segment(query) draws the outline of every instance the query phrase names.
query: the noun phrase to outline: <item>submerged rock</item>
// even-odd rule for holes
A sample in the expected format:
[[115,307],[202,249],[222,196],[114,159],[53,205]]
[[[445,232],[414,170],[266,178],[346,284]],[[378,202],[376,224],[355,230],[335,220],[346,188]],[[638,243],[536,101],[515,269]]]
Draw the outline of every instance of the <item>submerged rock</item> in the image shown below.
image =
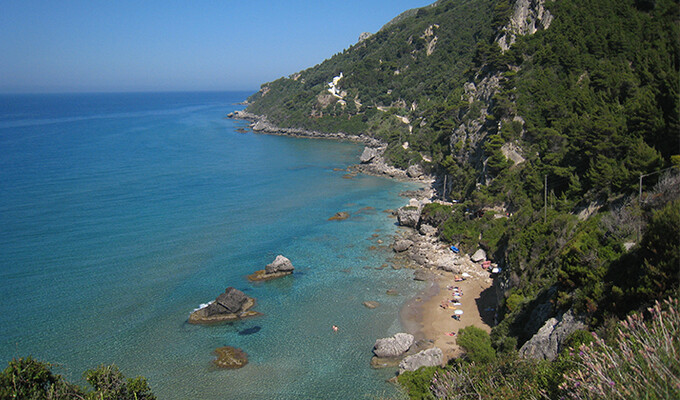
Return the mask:
[[228,287],[225,292],[219,295],[216,300],[210,303],[206,306],[192,312],[189,317],[188,322],[192,324],[207,324],[228,321],[232,321],[248,317],[260,315],[260,313],[249,310],[255,305],[255,300],[247,296],[241,291],[232,287]]
[[377,308],[380,304],[379,302],[373,301],[366,301],[362,303],[366,308],[373,309]]
[[379,339],[375,342],[373,351],[376,356],[380,358],[398,357],[406,353],[414,342],[414,336],[406,333],[397,333],[392,337]]
[[328,219],[331,220],[344,220],[350,217],[350,214],[346,212],[338,212],[333,216]]
[[406,371],[414,371],[421,367],[440,366],[444,364],[444,358],[442,350],[440,348],[434,347],[420,352],[414,355],[408,356],[401,361],[399,365],[399,372],[400,374]]
[[236,369],[241,368],[248,363],[248,359],[247,354],[240,349],[228,346],[215,349],[214,352],[217,357],[213,362],[216,366],[220,368],[231,369]]

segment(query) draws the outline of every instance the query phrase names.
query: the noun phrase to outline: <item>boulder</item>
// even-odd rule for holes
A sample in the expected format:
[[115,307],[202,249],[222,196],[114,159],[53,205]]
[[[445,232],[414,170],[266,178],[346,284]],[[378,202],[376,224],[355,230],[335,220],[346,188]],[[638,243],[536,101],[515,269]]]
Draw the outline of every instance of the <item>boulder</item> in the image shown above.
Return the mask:
[[437,234],[437,228],[427,224],[421,224],[419,231],[421,235],[428,236],[436,236]]
[[282,255],[278,255],[273,262],[265,266],[265,270],[267,274],[270,274],[280,272],[293,272],[294,268],[290,260]]
[[380,339],[376,340],[373,351],[376,356],[381,358],[392,357],[398,357],[405,353],[411,346],[414,342],[414,336],[406,333],[396,333],[393,337]]
[[434,347],[420,352],[414,355],[408,356],[401,361],[399,365],[399,372],[400,374],[406,371],[414,371],[421,367],[440,366],[444,364],[444,356],[442,351],[440,348]]
[[422,176],[423,174],[423,170],[421,166],[419,165],[412,165],[407,168],[406,172],[409,177],[414,178],[418,178]]
[[479,249],[471,256],[471,260],[474,262],[481,262],[486,261],[486,253],[483,249]]
[[553,360],[561,350],[564,342],[570,334],[579,329],[585,329],[586,325],[582,322],[576,319],[571,310],[557,318],[552,318],[548,319],[535,335],[520,348],[519,355],[525,358],[532,358],[542,360]]
[[395,242],[393,246],[393,250],[396,252],[403,252],[407,250],[414,244],[412,240],[402,239],[404,240],[399,240]]
[[215,349],[214,352],[217,357],[213,362],[216,366],[220,368],[231,369],[236,369],[241,368],[248,363],[248,359],[247,354],[240,349],[228,346]]
[[399,225],[404,226],[415,228],[418,224],[420,217],[420,211],[419,207],[409,206],[405,206],[397,209],[397,218]]
[[372,161],[378,154],[378,153],[377,149],[368,147],[365,147],[360,157],[360,161],[362,164],[366,164]]

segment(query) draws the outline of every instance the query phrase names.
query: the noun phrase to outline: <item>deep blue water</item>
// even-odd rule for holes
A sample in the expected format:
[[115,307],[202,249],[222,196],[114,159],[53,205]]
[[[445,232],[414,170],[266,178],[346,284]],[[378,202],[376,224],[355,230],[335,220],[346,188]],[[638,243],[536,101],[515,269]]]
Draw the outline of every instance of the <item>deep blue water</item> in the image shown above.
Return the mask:
[[[236,133],[242,123],[224,119],[248,93],[208,93],[27,95],[0,95],[0,361],[3,365],[14,357],[29,355],[58,364],[57,372],[79,381],[83,370],[115,362],[127,376],[145,375],[160,399],[369,398],[397,395],[394,387],[384,382],[394,371],[373,371],[369,366],[373,340],[399,332],[398,307],[417,288],[405,271],[379,270],[390,251],[368,249],[376,243],[375,233],[388,245],[395,225],[383,210],[403,205],[398,193],[413,186],[363,174],[347,180],[340,169],[357,162],[361,149],[358,144]],[[215,298],[228,286],[233,286],[256,298],[262,317],[216,326],[192,326],[185,322],[192,309]],[[278,253],[291,258],[297,273],[273,282],[252,284],[244,277],[272,261]],[[239,370],[217,370],[211,366],[213,348],[226,345],[242,348],[249,356],[249,365]],[[352,213],[346,221],[327,221],[338,210]],[[382,304],[372,311],[360,304],[369,299]],[[397,288],[401,296],[387,296],[386,289]],[[334,334],[333,323],[341,328]]]

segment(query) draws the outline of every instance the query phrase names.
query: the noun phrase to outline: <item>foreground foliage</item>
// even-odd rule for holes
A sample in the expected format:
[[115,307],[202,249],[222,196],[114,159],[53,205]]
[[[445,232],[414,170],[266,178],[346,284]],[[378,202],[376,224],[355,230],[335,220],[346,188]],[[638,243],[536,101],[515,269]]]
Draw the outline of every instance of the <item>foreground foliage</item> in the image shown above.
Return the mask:
[[94,390],[87,390],[69,382],[62,376],[51,372],[54,365],[36,360],[30,357],[11,360],[8,367],[0,373],[0,399],[61,400],[66,399],[101,400],[156,400],[144,377],[126,378],[115,365],[107,366],[102,365],[96,369],[86,371],[84,377]]

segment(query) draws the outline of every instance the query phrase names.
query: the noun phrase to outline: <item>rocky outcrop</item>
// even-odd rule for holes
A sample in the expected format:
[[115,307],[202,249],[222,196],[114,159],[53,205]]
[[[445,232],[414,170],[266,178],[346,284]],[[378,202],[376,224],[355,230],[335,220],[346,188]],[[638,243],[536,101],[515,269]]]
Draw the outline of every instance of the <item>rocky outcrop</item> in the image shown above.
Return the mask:
[[444,364],[444,356],[442,350],[436,347],[434,347],[420,352],[414,355],[404,358],[399,365],[399,372],[400,374],[406,371],[415,371],[421,367],[440,366]]
[[217,357],[213,362],[215,366],[219,368],[230,369],[236,369],[241,368],[248,363],[248,359],[247,354],[240,349],[228,346],[215,349],[214,352]]
[[552,318],[548,319],[535,335],[520,348],[519,353],[521,357],[538,359],[553,360],[561,350],[564,342],[569,335],[577,330],[586,328],[585,324],[574,316],[572,311],[570,310],[558,318]]
[[424,173],[422,167],[419,165],[412,165],[407,168],[406,172],[409,177],[413,178],[417,178],[421,177]]
[[399,225],[413,228],[417,227],[420,217],[421,211],[419,207],[409,206],[405,206],[397,209],[397,218]]
[[380,339],[376,340],[373,351],[376,356],[382,358],[399,357],[408,351],[408,350],[414,342],[414,336],[406,333],[396,333],[393,337]]
[[531,34],[533,34],[540,29],[547,29],[550,25],[553,19],[553,15],[544,7],[545,0],[519,0],[514,4],[513,13],[508,23],[504,28],[501,34],[496,40],[503,52],[508,50],[515,41],[517,36]]
[[188,322],[192,324],[208,324],[229,321],[233,321],[249,317],[261,315],[259,312],[249,310],[255,305],[255,300],[247,296],[241,291],[232,287],[228,287],[225,292],[219,295],[216,300],[192,312],[189,317]]
[[366,164],[370,162],[375,159],[378,154],[378,153],[377,149],[369,147],[365,147],[360,157],[360,161],[362,164]]
[[290,260],[282,255],[277,255],[276,259],[271,263],[267,265],[264,270],[259,270],[252,274],[248,276],[248,279],[252,281],[259,281],[268,280],[285,276],[292,274],[294,270],[294,268]]

